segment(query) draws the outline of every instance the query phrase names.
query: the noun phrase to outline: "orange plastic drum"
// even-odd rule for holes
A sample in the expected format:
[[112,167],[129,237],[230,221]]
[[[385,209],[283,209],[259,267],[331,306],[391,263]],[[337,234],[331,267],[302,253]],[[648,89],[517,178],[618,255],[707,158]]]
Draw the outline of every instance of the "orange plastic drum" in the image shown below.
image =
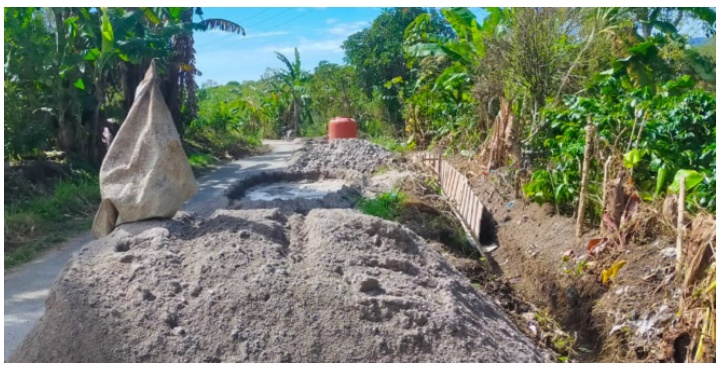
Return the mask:
[[328,135],[329,140],[348,138],[357,138],[357,123],[354,119],[345,117],[336,117],[329,122]]

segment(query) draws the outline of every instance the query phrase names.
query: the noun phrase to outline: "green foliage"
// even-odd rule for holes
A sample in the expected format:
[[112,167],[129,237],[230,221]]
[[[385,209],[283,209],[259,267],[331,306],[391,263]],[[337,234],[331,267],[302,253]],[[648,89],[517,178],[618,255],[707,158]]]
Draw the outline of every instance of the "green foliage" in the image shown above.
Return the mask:
[[274,73],[270,83],[273,88],[273,92],[280,95],[285,95],[288,99],[290,103],[284,116],[286,119],[284,124],[290,129],[294,129],[297,134],[304,135],[305,124],[313,125],[313,120],[310,110],[310,97],[307,93],[307,83],[310,78],[309,74],[301,69],[301,62],[300,55],[296,47],[292,63],[287,57],[280,53],[276,52],[277,58],[285,65],[285,69]]
[[199,148],[204,149],[217,157],[234,156],[239,155],[239,152],[255,148],[261,144],[261,139],[266,129],[274,132],[274,128],[267,129],[263,127],[260,116],[255,114],[253,105],[243,98],[243,87],[238,87],[234,85],[204,88],[198,92],[198,117],[192,121],[185,134],[185,140]]
[[[344,42],[342,46],[346,53],[346,61],[356,68],[359,78],[358,82],[367,98],[372,98],[377,90],[382,97],[382,101],[388,120],[398,129],[402,128],[401,104],[399,98],[403,87],[397,84],[385,88],[385,83],[399,76],[403,81],[413,84],[415,80],[406,65],[403,49],[403,37],[405,29],[419,16],[425,14],[430,14],[431,18],[437,19],[437,15],[433,10],[429,13],[421,8],[391,8],[383,11],[373,22],[371,27],[352,35]],[[443,28],[441,23],[435,22],[435,28]]]
[[[210,19],[193,22],[193,15],[202,13],[199,8],[120,8],[54,7],[50,8],[4,8],[5,50],[5,158],[26,158],[54,147],[75,157],[89,160],[97,164],[102,160],[102,144],[99,138],[106,117],[122,122],[134,98],[132,93],[152,60],[156,62],[165,96],[176,98],[167,102],[181,134],[184,126],[182,119],[195,116],[194,50],[191,41],[192,32],[216,29],[231,32],[244,33],[242,27],[226,20]],[[186,115],[181,117],[180,110],[181,102]]]
[[681,179],[685,178],[685,185],[686,191],[690,191],[697,186],[703,181],[704,177],[701,173],[693,170],[681,169],[676,172],[674,179],[672,183],[669,187],[668,190],[674,193],[678,193],[680,188],[680,183]]
[[355,118],[361,130],[366,129],[369,121],[378,121],[370,107],[368,100],[356,82],[358,81],[357,70],[352,66],[343,66],[321,61],[314,71],[308,83],[308,94],[311,98],[311,107],[313,115],[313,124],[305,134],[309,136],[321,136],[326,134],[328,123],[334,117],[342,116]]
[[4,212],[5,244],[5,267],[7,268],[29,260],[39,252],[73,234],[79,231],[89,228],[92,217],[100,200],[100,192],[97,176],[91,176],[86,173],[81,173],[68,179],[62,180],[56,185],[52,194],[39,196],[23,202],[6,204]]
[[556,168],[551,171],[541,170],[534,171],[529,182],[523,186],[523,191],[529,199],[540,204],[547,203],[551,203],[569,209],[573,207],[577,199],[579,191],[578,188],[580,177],[578,173],[570,170],[566,171],[561,171]]
[[188,157],[191,167],[196,168],[206,168],[216,163],[217,163],[217,159],[212,156],[208,154],[194,154]]
[[415,148],[415,143],[412,138],[405,141],[401,141],[391,137],[382,136],[378,137],[372,138],[372,142],[385,148],[393,153],[406,154],[414,150]]
[[[577,199],[580,166],[584,150],[584,126],[588,116],[598,129],[600,152],[605,157],[615,154],[626,146],[622,159],[625,166],[633,170],[633,179],[637,188],[647,197],[663,195],[668,180],[675,178],[675,174],[681,170],[691,176],[688,185],[697,188],[696,192],[687,196],[701,207],[715,210],[714,188],[715,184],[715,95],[700,89],[694,89],[694,82],[686,76],[657,85],[657,94],[653,94],[649,87],[634,87],[629,77],[618,78],[606,75],[602,77],[589,89],[590,95],[568,98],[563,106],[550,107],[543,112],[545,127],[534,139],[534,143],[550,155],[541,161],[539,168],[550,169],[534,171],[530,184],[525,185],[525,193],[538,202],[551,201],[559,205],[571,207]],[[597,161],[592,161],[591,182],[597,184],[602,180],[602,169]]]
[[466,8],[445,8],[441,12],[453,32],[449,33],[429,14],[420,14],[406,29],[404,35],[404,48],[408,65],[417,82],[404,85],[408,88],[403,101],[407,120],[406,132],[416,137],[424,144],[426,137],[461,137],[468,139],[476,128],[472,128],[476,120],[473,121],[475,101],[470,92],[474,81],[472,72],[477,66],[484,53],[484,37],[493,34],[504,12],[494,8],[488,11],[492,14],[481,27],[473,14]]
[[405,194],[396,189],[395,190],[381,194],[377,198],[371,199],[360,199],[357,204],[359,210],[366,214],[389,220],[397,220],[400,215],[402,205],[407,198]]

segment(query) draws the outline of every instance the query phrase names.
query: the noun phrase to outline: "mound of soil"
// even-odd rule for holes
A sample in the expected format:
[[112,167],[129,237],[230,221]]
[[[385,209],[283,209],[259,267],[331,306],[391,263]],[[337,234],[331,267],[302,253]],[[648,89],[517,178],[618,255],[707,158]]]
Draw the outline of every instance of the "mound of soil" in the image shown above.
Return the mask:
[[308,143],[300,155],[290,168],[290,170],[306,171],[338,169],[354,170],[363,173],[369,173],[382,165],[389,163],[392,159],[392,153],[382,147],[361,139],[342,139],[319,144]]
[[508,321],[501,311],[488,297],[478,292],[440,254],[402,225],[349,211],[315,209],[306,216],[296,214],[287,218],[276,210],[233,211],[219,210],[206,221],[187,215],[132,235],[121,229],[84,247],[61,273],[47,300],[45,315],[13,357],[16,362],[420,362],[543,362],[542,353]]

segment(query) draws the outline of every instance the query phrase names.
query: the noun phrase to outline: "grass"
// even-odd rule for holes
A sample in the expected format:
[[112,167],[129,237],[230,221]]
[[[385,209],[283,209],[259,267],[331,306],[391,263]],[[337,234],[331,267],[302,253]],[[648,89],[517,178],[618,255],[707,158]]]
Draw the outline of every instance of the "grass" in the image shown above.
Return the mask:
[[79,232],[90,228],[95,211],[100,200],[100,194],[97,176],[90,176],[86,175],[58,182],[52,194],[40,196],[23,202],[6,205],[4,212],[4,227],[5,231],[4,242],[4,265],[6,269],[28,261],[54,244],[61,242]]
[[396,221],[400,216],[402,204],[406,199],[406,195],[402,192],[394,189],[393,191],[384,193],[373,199],[368,199],[364,198],[360,199],[357,205],[359,210],[366,214],[382,218],[384,219]]
[[409,152],[414,150],[416,144],[412,140],[404,142],[404,143],[394,138],[385,136],[371,138],[372,142],[394,153],[405,154]]
[[217,163],[219,161],[211,155],[207,154],[200,153],[191,155],[188,159],[190,164],[192,168],[202,169],[203,168],[207,168]]

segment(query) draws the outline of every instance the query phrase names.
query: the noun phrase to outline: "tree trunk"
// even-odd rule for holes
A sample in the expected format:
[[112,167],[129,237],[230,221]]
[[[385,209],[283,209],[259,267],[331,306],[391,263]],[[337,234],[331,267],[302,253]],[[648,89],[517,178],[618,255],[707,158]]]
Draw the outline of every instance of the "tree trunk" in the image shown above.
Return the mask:
[[163,95],[166,103],[171,113],[174,123],[179,134],[182,138],[183,130],[181,119],[181,115],[179,95],[179,71],[175,63],[170,63],[169,69],[167,77],[161,84]]
[[684,218],[686,190],[685,177],[681,177],[679,181],[678,212],[677,210],[676,254],[676,272],[678,277],[684,261],[683,252],[682,248],[685,230]]
[[297,134],[298,136],[299,118],[299,103],[297,98],[293,98],[293,128],[296,136]]
[[581,181],[581,186],[579,198],[578,212],[578,216],[576,230],[576,236],[578,237],[582,236],[583,232],[584,214],[585,216],[586,203],[585,203],[588,185],[588,178],[591,157],[592,155],[592,148],[595,128],[588,119],[588,124],[586,127],[586,141]]
[[126,62],[125,65],[126,69],[124,83],[124,100],[123,104],[125,115],[127,115],[134,101],[135,92],[138,85],[143,80],[145,71],[149,68],[149,62],[144,61],[136,65]]

